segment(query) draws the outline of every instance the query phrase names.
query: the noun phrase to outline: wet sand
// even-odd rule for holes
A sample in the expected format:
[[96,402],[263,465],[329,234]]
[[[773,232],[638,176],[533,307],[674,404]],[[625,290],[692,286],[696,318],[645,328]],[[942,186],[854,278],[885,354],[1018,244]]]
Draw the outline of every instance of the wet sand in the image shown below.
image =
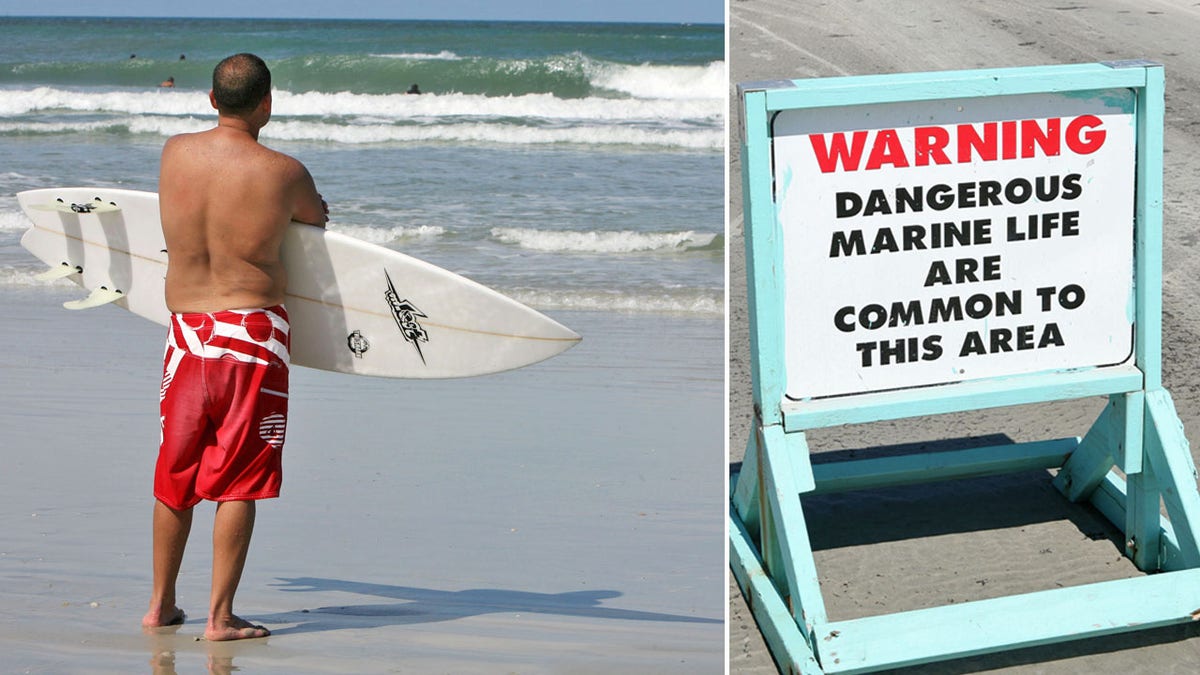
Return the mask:
[[718,516],[723,470],[722,334],[720,321],[597,313],[555,314],[585,337],[582,345],[547,362],[509,373],[465,380],[411,381],[355,377],[299,368],[294,370],[282,497],[259,504],[256,532],[234,610],[274,631],[268,639],[213,644],[202,640],[209,585],[212,504],[199,505],[180,579],[180,603],[190,616],[184,627],[147,636],[139,629],[150,589],[151,480],[158,439],[157,394],[164,329],[114,307],[69,313],[58,305],[84,292],[62,282],[51,290],[11,289],[2,300],[6,328],[0,335],[0,418],[4,463],[0,479],[0,672],[74,673],[159,672],[348,673],[718,673],[724,670],[723,524]]

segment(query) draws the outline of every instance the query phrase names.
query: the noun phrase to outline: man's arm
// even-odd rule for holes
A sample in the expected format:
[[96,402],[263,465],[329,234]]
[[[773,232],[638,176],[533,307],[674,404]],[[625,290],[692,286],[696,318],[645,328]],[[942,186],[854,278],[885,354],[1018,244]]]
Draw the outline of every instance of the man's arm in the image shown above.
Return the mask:
[[304,166],[297,161],[297,176],[293,182],[294,206],[291,220],[324,228],[328,218],[328,206],[316,189],[314,180]]

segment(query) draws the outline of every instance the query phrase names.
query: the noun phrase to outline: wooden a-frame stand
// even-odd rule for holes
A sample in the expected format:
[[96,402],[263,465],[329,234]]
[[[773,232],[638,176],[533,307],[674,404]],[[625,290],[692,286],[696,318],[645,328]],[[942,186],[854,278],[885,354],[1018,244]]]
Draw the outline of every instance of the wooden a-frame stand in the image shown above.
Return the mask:
[[[731,567],[777,663],[785,673],[864,672],[1193,621],[1200,618],[1200,504],[1195,469],[1181,423],[1161,379],[1161,168],[1164,77],[1161,66],[1146,62],[1122,63],[761,83],[741,86],[743,134],[742,156],[755,418],[740,473],[733,477],[729,526]],[[933,387],[796,401],[785,396],[781,233],[772,199],[770,118],[775,111],[793,108],[952,97],[1102,90],[1116,87],[1132,89],[1136,94],[1135,356],[1120,366],[1039,373]],[[1021,471],[1057,468],[1054,483],[1068,500],[1089,502],[1124,533],[1127,555],[1146,576],[843,621],[828,619],[802,505],[806,495]],[[815,428],[1105,395],[1109,402],[1085,436],[985,448],[812,465],[805,432]]]

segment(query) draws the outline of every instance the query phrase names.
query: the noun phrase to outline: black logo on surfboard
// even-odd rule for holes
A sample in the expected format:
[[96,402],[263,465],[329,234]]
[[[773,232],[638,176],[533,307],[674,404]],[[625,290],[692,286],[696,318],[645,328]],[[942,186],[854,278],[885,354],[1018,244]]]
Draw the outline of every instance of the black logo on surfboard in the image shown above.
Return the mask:
[[362,358],[363,354],[370,349],[370,343],[363,335],[360,330],[354,330],[347,338],[347,346],[356,358]]
[[428,335],[417,319],[428,317],[408,300],[400,298],[385,268],[388,287],[385,295],[396,323],[406,341],[412,343],[424,365],[425,361],[420,342],[428,342]]

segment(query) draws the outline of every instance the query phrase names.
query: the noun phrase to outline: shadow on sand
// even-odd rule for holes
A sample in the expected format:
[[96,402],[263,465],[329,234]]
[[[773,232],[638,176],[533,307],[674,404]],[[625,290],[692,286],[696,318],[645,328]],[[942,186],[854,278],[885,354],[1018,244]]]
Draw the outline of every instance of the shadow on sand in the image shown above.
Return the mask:
[[338,591],[399,601],[390,603],[346,605],[297,610],[269,615],[254,615],[254,622],[296,625],[272,630],[272,635],[438,622],[493,613],[533,613],[602,619],[720,624],[722,619],[602,607],[602,601],[622,596],[621,592],[605,590],[541,593],[495,589],[471,589],[459,591],[446,591],[340,580],[306,578],[280,578],[278,586],[286,592],[319,592]]

